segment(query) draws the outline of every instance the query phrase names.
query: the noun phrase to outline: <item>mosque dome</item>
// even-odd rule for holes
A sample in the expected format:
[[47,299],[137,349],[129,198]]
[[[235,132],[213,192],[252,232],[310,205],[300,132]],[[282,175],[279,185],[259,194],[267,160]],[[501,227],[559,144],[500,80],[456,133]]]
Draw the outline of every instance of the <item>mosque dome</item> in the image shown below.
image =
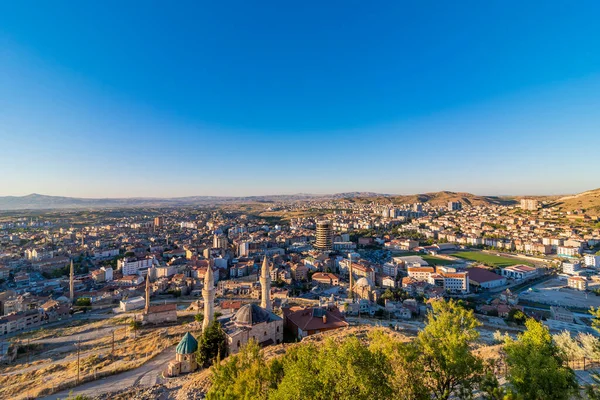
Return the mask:
[[196,351],[198,347],[198,343],[196,339],[188,332],[187,332],[179,343],[176,348],[176,354],[191,354]]
[[269,322],[271,319],[271,313],[255,304],[253,303],[242,306],[232,318],[232,321],[238,324],[249,325],[254,325],[263,322]]
[[355,287],[360,288],[358,287],[362,288],[365,287],[372,288],[374,287],[373,283],[368,278],[364,277],[362,277],[356,282]]

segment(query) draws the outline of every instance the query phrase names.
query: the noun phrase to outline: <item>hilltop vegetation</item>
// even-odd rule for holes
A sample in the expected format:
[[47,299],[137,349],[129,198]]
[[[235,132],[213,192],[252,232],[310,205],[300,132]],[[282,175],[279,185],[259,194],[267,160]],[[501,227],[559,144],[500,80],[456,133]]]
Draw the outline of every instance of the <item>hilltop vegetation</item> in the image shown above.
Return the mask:
[[[444,400],[452,398],[471,399],[478,393],[482,399],[498,400],[515,399],[547,399],[566,400],[577,394],[579,389],[574,374],[544,325],[533,320],[527,320],[527,331],[516,339],[505,338],[506,366],[502,368],[475,350],[479,334],[476,329],[479,324],[472,313],[453,301],[436,301],[428,317],[426,326],[412,342],[403,340],[390,331],[383,329],[371,331],[367,337],[347,336],[335,340],[330,338],[319,344],[310,341],[290,347],[282,356],[268,359],[256,343],[252,342],[237,354],[213,366],[210,371],[210,383],[206,396],[208,400],[267,399],[297,400],[304,399],[381,399]],[[505,370],[508,384],[501,387],[498,379]]]

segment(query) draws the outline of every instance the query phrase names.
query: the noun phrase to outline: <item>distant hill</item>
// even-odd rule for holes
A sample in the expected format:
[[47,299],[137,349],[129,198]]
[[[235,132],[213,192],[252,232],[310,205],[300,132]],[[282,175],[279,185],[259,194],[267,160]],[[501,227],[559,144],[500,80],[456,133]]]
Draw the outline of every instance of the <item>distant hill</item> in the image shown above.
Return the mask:
[[421,194],[407,195],[383,195],[379,194],[364,196],[354,196],[353,201],[363,203],[372,202],[370,201],[399,204],[428,203],[437,206],[442,206],[447,205],[449,201],[459,201],[465,205],[477,206],[482,205],[511,205],[519,203],[514,197],[486,196],[475,195],[470,193],[460,192],[441,191]]
[[584,210],[586,214],[597,216],[600,215],[600,188],[569,196],[559,198],[549,204],[549,206],[555,206],[565,211]]
[[[513,205],[518,203],[520,196],[484,196],[463,192],[441,191],[421,194],[405,195],[395,195],[370,192],[350,192],[321,195],[303,193],[288,195],[245,196],[241,197],[225,196],[196,196],[169,198],[81,198],[32,194],[24,196],[0,196],[0,210],[8,211],[13,210],[80,209],[148,207],[163,207],[252,203],[264,203],[329,199],[344,199],[358,203],[366,203],[373,202],[398,204],[427,203],[437,206],[444,206],[450,201],[459,201],[465,205],[477,206],[482,205]],[[600,215],[600,188],[574,195],[562,197],[552,196],[536,196],[541,200],[545,200],[552,206],[556,206],[566,211],[571,211],[577,209],[585,209],[590,215]]]
[[0,210],[37,210],[48,209],[117,208],[140,207],[162,207],[196,205],[203,205],[252,202],[276,202],[306,200],[321,197],[316,195],[306,194],[233,197],[221,196],[196,196],[172,198],[83,198],[56,196],[50,196],[38,194],[32,194],[24,196],[0,196]]

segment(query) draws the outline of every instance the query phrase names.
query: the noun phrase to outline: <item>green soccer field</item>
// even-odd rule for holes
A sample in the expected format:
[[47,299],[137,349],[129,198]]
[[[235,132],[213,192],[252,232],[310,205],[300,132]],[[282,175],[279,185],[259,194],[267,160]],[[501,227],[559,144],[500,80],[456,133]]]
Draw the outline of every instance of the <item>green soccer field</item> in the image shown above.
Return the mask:
[[530,263],[516,259],[509,258],[497,256],[479,252],[469,251],[453,253],[452,256],[468,260],[479,262],[488,265],[502,268],[508,266],[520,264],[531,265]]

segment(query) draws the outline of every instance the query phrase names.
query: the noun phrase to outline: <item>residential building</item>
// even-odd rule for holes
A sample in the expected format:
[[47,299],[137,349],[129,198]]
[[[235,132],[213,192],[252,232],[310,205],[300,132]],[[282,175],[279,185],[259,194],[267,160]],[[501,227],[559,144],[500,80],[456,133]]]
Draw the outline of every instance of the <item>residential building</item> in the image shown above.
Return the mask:
[[584,261],[587,267],[595,267],[597,268],[600,267],[600,255],[598,255],[586,254],[584,257]]
[[581,264],[577,262],[563,262],[562,265],[562,269],[563,273],[571,275],[575,274],[579,271],[581,270]]
[[147,257],[143,258],[125,258],[117,261],[117,267],[121,270],[123,275],[135,275],[141,269],[145,269],[149,268],[153,265],[154,257]]
[[588,283],[586,278],[579,276],[573,276],[568,278],[568,287],[578,290],[583,291],[587,290],[588,286]]
[[330,273],[325,273],[317,272],[312,275],[312,279],[313,283],[314,283],[325,286],[337,286],[339,285],[339,281],[338,277],[334,274]]
[[333,231],[331,222],[327,220],[322,220],[317,222],[316,233],[316,237],[315,248],[324,251],[328,251],[333,249]]
[[527,210],[534,211],[538,209],[539,208],[539,204],[538,200],[529,198],[523,198],[525,199],[521,199],[520,203],[523,210]]
[[283,311],[285,326],[299,339],[315,334],[336,329],[344,328],[349,326],[345,319],[336,307],[312,307],[308,308],[296,307],[291,308],[284,308]]
[[432,275],[435,271],[434,267],[426,266],[419,267],[413,266],[407,268],[408,277],[410,277],[418,281],[427,281],[431,273]]
[[567,309],[561,307],[555,306],[551,306],[550,311],[552,319],[564,322],[573,323],[574,319],[573,313]]
[[454,211],[461,210],[462,208],[462,203],[459,201],[449,201],[448,204],[448,211]]

